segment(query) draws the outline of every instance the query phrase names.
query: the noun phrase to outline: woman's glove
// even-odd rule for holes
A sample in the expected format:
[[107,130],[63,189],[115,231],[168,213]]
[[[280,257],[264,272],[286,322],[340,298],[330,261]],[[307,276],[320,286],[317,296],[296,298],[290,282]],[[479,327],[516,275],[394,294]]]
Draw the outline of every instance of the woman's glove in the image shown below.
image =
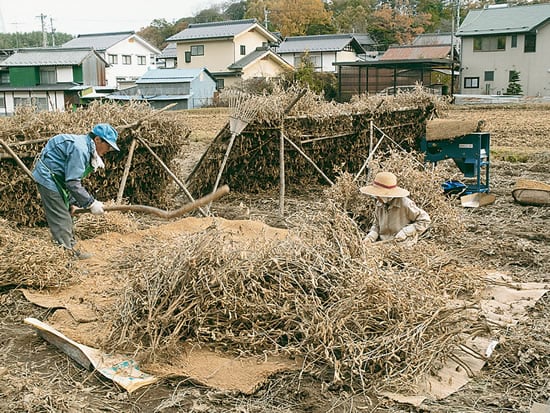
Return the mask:
[[394,237],[395,241],[399,242],[403,241],[407,239],[407,235],[405,234],[404,230],[400,230]]
[[416,234],[416,229],[414,225],[410,224],[401,229],[395,236],[394,239],[399,242],[404,241],[409,237],[414,237]]
[[105,213],[103,206],[103,203],[97,200],[94,200],[94,201],[90,206],[89,208],[91,213],[95,215],[101,215]]
[[374,231],[370,231],[367,235],[364,240],[368,242],[369,242],[373,243],[377,241],[378,237],[378,233],[377,233]]

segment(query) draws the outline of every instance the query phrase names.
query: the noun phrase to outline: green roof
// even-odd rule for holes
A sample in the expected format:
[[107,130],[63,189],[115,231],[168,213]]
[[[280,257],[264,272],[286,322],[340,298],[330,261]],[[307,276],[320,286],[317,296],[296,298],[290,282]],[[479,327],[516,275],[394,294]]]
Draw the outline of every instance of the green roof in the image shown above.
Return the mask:
[[550,3],[523,6],[507,7],[490,7],[470,11],[460,26],[456,36],[467,36],[529,32],[549,21],[550,21]]

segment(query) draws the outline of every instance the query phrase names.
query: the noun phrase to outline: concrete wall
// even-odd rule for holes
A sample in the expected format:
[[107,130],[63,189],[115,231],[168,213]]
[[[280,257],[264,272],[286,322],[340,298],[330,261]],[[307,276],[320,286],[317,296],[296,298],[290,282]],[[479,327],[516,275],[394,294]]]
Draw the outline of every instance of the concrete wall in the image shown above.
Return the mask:
[[[524,44],[525,38],[524,34],[517,34],[517,47],[512,48],[512,35],[506,35],[506,41],[505,50],[499,51],[474,51],[474,37],[462,37],[461,53],[462,51],[461,62],[460,93],[476,95],[482,94],[489,95],[497,95],[505,93],[509,83],[509,74],[511,70],[518,71],[524,96],[550,96],[550,22],[538,29],[536,41],[536,52],[524,53]],[[479,88],[464,88],[464,78],[475,78],[479,78]],[[494,71],[494,81],[488,81],[484,80],[486,71]]]

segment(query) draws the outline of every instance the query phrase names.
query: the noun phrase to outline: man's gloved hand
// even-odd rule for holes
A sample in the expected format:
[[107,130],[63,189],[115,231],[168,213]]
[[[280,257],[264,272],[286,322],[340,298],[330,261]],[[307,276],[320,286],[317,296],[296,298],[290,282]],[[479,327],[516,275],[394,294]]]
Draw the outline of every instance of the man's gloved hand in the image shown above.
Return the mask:
[[407,239],[407,236],[404,230],[400,230],[394,237],[395,241],[399,242],[403,241]]
[[90,206],[89,208],[91,213],[95,215],[101,215],[105,213],[103,205],[103,203],[97,200],[94,200],[94,201]]

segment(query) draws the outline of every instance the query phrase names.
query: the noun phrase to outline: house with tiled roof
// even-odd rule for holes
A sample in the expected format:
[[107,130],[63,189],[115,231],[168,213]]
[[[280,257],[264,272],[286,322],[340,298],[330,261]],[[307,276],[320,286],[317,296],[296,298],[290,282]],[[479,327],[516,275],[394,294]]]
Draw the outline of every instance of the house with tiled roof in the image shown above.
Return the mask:
[[360,56],[366,54],[365,50],[353,34],[330,34],[326,35],[298,36],[286,37],[277,47],[275,52],[296,68],[299,67],[305,55],[307,55],[309,60],[313,63],[316,71],[333,73],[337,70],[333,63],[345,61],[346,62],[361,60]]
[[34,105],[38,111],[63,111],[81,103],[80,97],[83,91],[92,87],[105,87],[105,69],[108,64],[98,52],[90,48],[76,48],[72,49],[54,48],[30,48],[19,49],[0,63],[3,70],[7,72],[7,81],[0,84],[0,115],[12,115],[18,106]]
[[169,105],[174,104],[171,110],[180,110],[198,108],[212,104],[217,91],[215,78],[204,68],[198,69],[153,69],[148,71],[136,81],[136,86],[109,94],[105,98],[115,101],[138,101],[147,102],[152,108],[161,109]]
[[482,9],[470,10],[460,26],[456,34],[461,40],[461,94],[481,94],[492,95],[505,94],[515,74],[519,73],[519,82],[524,96],[550,96],[550,3],[519,6],[509,6],[505,5],[491,6]]
[[115,89],[121,89],[133,85],[136,80],[147,71],[156,68],[157,57],[161,54],[160,50],[152,45],[131,30],[126,32],[99,33],[91,34],[80,34],[75,38],[63,44],[62,48],[70,49],[73,48],[92,48],[102,55],[105,60],[109,63],[106,73],[106,86]]
[[166,39],[167,43],[176,43],[177,68],[181,69],[198,68],[205,67],[217,79],[219,88],[230,86],[251,78],[271,78],[279,76],[286,71],[293,70],[291,65],[271,50],[270,46],[280,41],[276,36],[257,23],[256,19],[246,19],[220,22],[192,24],[177,34]]

